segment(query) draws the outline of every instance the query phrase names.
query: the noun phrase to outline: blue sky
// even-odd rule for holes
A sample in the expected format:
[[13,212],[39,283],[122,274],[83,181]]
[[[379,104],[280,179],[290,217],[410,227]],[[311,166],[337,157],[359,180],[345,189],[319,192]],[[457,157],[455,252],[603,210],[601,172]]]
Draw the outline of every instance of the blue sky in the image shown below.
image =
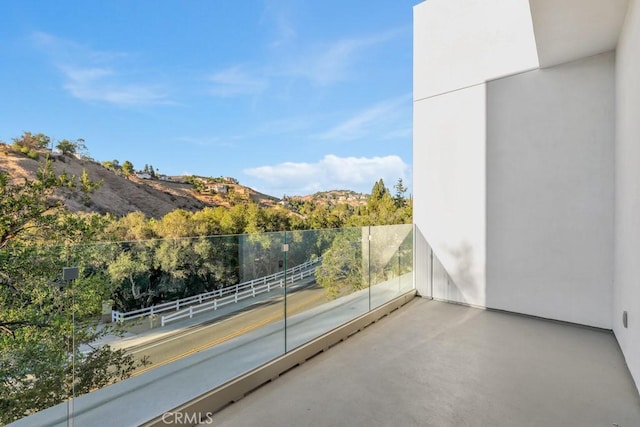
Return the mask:
[[390,187],[400,178],[411,185],[412,71],[412,7],[420,0],[108,0],[63,0],[57,1],[3,0],[0,5],[0,98],[0,140],[8,142],[25,131],[42,132],[58,140],[83,138],[95,160],[130,160],[138,169],[149,163],[167,175],[234,176],[244,184],[273,196],[310,194],[316,191],[342,188],[368,192],[379,177]]

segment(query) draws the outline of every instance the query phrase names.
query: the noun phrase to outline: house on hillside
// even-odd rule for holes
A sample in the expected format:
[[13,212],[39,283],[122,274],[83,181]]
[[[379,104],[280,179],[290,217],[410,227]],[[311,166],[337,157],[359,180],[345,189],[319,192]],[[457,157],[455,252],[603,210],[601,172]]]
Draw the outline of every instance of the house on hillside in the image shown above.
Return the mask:
[[205,188],[206,192],[222,194],[227,194],[229,189],[228,185],[220,184],[208,184]]

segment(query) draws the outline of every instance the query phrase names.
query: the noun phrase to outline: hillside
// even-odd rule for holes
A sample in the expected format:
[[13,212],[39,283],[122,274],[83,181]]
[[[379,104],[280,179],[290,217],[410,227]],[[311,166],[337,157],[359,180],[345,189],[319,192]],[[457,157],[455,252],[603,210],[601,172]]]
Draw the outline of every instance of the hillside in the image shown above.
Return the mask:
[[[264,206],[272,206],[279,202],[277,198],[265,195],[238,184],[228,184],[228,194],[198,194],[192,184],[122,176],[94,161],[86,159],[79,159],[68,154],[57,158],[52,164],[56,174],[65,173],[79,177],[85,169],[91,180],[103,182],[101,187],[94,192],[88,202],[84,202],[78,195],[71,194],[59,195],[71,211],[85,211],[103,213],[110,213],[117,216],[122,216],[135,211],[139,211],[152,218],[158,218],[175,209],[180,208],[194,212],[207,206],[229,206],[234,203],[250,200]],[[15,151],[7,144],[0,144],[0,170],[8,172],[13,179],[34,178],[43,158],[48,154],[47,150],[40,151],[40,160],[35,160]]]
[[354,206],[366,205],[368,197],[368,195],[350,190],[331,190],[329,191],[318,192],[311,195],[301,196],[292,196],[287,198],[293,202],[299,201],[302,202],[312,201],[318,204],[330,205],[343,204]]

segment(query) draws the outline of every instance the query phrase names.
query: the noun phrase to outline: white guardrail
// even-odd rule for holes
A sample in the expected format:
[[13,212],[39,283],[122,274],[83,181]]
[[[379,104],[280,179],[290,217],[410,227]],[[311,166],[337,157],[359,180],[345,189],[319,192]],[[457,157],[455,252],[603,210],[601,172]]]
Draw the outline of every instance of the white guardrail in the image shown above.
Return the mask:
[[[211,301],[200,304],[189,306],[189,307],[161,317],[161,326],[165,326],[169,322],[186,318],[191,318],[196,314],[202,313],[211,310],[215,310],[228,304],[236,303],[247,298],[252,298],[261,293],[268,292],[276,288],[280,288],[284,286],[284,278],[279,278],[260,285],[253,285],[248,289],[244,290],[222,298],[216,298]],[[307,270],[287,276],[286,283],[290,284],[307,277],[311,276],[315,274],[316,266]]]
[[[174,316],[189,310],[179,310],[187,306],[197,310],[201,305],[214,304],[213,309],[229,303],[228,298],[237,302],[245,298],[269,291],[276,286],[284,286],[282,280],[286,272],[282,271],[273,274],[216,290],[132,311],[128,312],[120,312],[112,309],[111,322],[122,322],[170,311],[177,311],[169,316],[162,316],[162,326],[169,321],[184,317],[165,319],[170,316]],[[286,271],[287,276],[287,283],[293,283],[291,278],[296,277],[294,281],[314,274],[317,266],[321,261],[321,257],[291,268]],[[206,310],[192,312],[192,315]]]

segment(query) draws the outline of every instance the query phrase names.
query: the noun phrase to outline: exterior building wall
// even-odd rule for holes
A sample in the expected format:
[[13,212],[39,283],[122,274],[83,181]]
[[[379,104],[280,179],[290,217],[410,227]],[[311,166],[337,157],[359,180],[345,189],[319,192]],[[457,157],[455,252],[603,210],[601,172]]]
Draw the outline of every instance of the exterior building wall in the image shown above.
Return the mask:
[[[632,0],[629,5],[626,21],[621,34],[616,57],[616,166],[615,229],[615,274],[613,320],[613,328],[636,384],[640,389],[640,166],[640,55],[640,1]],[[628,312],[628,328],[622,326],[622,311]]]
[[614,137],[614,54],[610,52],[546,69],[532,71],[489,82],[487,94],[487,306],[517,312],[611,329],[613,273]]
[[[436,298],[614,329],[636,384],[640,384],[640,199],[640,54],[640,0],[428,0],[414,7],[414,217],[417,244],[415,274],[418,293],[431,296],[432,289],[423,289],[424,276],[430,274],[427,242],[456,283],[432,292]],[[622,313],[627,311],[628,327],[622,326]]]
[[[433,297],[483,306],[485,285],[485,155],[485,103],[485,84],[417,101],[414,106],[414,221],[418,229],[425,237],[456,284],[443,289],[433,289]],[[427,281],[417,280],[417,291],[422,294],[428,294],[421,286]]]
[[[528,0],[429,0],[414,7],[414,220],[418,232],[416,237],[424,236],[455,282],[444,288],[433,288],[434,297],[481,306],[485,306],[485,198],[486,104],[485,81],[499,77],[536,68],[538,64]],[[430,269],[421,267],[421,262],[429,262],[416,254],[416,284],[419,294],[428,295],[431,289],[421,289],[422,277]]]
[[529,69],[537,68],[538,63],[528,0],[429,0],[418,5],[414,9],[414,101],[483,83],[488,80]]

